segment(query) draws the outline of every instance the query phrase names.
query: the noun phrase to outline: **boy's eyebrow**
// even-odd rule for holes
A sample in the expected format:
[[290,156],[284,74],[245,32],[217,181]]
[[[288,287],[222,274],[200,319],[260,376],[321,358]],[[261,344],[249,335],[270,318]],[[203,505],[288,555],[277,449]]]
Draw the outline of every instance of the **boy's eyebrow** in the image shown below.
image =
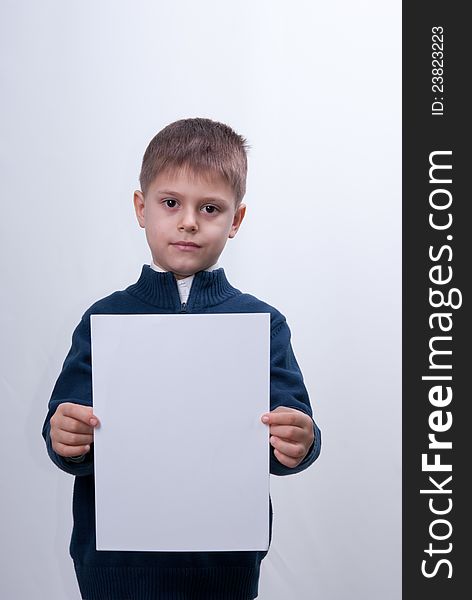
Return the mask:
[[158,193],[162,194],[177,195],[181,195],[177,192],[176,192],[169,190],[157,190]]
[[[202,200],[209,201],[217,201],[224,202],[228,201],[223,198],[216,196],[207,196],[203,198],[202,199]],[[162,194],[166,194],[176,196],[181,196],[181,194],[177,192],[170,190],[157,190],[157,193]]]

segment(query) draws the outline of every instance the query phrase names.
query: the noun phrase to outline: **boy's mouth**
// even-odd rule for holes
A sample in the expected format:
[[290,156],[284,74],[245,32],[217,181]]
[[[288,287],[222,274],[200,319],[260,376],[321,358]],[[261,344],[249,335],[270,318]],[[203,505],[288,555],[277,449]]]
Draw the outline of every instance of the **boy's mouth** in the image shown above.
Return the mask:
[[200,246],[193,242],[181,241],[177,241],[179,242],[172,243],[171,245],[185,251],[191,251],[200,248]]

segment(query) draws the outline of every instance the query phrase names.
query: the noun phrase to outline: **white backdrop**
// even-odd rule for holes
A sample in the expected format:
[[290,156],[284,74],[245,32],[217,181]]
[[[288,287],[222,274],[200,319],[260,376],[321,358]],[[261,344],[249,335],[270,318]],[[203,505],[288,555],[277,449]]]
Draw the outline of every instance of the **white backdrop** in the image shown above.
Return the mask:
[[268,556],[263,563],[259,599],[398,600],[401,595],[401,411],[400,407],[401,239],[401,3],[397,0],[335,0],[327,2],[273,0],[125,1],[4,0],[1,5],[2,132],[0,137],[2,202],[1,233],[1,372],[3,484],[1,498],[1,598],[62,600],[80,598],[68,550],[71,522],[72,477],[56,469],[47,456],[41,434],[47,403],[70,343],[71,334],[82,313],[95,300],[136,280],[149,255],[144,236],[134,217],[132,199],[144,150],[151,137],[166,124],[180,118],[199,116],[225,121],[250,142],[247,215],[241,230],[220,259],[233,285],[275,304],[288,318],[297,355],[323,435],[322,456],[307,472],[271,481],[274,510],[274,539]]

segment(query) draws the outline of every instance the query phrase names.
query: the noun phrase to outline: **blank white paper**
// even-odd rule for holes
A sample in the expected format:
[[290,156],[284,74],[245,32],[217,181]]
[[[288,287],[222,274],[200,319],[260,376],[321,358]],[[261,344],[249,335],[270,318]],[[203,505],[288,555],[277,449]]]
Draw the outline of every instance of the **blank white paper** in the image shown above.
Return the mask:
[[93,397],[94,411],[101,423],[94,437],[97,550],[160,551],[220,551],[267,550],[269,542],[269,428],[260,421],[261,415],[269,410],[270,320],[269,313],[249,314],[97,315],[91,315]]

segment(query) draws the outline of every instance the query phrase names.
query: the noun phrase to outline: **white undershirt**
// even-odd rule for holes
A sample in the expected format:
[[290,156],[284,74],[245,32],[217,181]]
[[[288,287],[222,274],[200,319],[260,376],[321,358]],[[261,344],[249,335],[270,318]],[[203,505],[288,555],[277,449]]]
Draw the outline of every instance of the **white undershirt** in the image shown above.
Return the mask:
[[[176,280],[177,282],[180,299],[181,303],[186,303],[189,295],[194,277],[194,275],[187,276],[189,277]],[[150,266],[154,271],[161,272],[167,272],[158,265],[157,265],[151,260]],[[204,270],[211,271],[219,268],[218,262],[214,264],[214,265]]]

